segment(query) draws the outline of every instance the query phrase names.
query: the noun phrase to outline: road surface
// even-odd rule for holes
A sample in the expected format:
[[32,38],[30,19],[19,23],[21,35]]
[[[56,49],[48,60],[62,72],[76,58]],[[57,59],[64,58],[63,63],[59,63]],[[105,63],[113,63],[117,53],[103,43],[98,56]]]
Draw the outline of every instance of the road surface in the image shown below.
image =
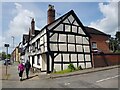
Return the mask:
[[11,76],[12,78],[8,80],[3,80],[2,83],[2,88],[118,88],[118,77],[120,77],[120,74],[118,72],[118,68],[111,69],[102,71],[94,72],[86,74],[77,75],[68,77],[57,78],[53,79],[43,79],[40,77],[36,76],[30,79],[22,81],[21,83],[19,80],[18,75],[16,69],[17,71],[17,66],[12,65],[12,66],[9,67],[9,73],[11,73]]

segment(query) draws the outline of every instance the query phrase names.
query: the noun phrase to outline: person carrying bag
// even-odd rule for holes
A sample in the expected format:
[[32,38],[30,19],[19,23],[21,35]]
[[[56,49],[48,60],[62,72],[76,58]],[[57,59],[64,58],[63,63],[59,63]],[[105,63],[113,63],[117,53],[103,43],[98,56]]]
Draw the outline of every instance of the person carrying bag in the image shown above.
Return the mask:
[[22,61],[18,66],[19,75],[20,81],[22,81],[22,77],[24,70],[24,64],[23,66]]

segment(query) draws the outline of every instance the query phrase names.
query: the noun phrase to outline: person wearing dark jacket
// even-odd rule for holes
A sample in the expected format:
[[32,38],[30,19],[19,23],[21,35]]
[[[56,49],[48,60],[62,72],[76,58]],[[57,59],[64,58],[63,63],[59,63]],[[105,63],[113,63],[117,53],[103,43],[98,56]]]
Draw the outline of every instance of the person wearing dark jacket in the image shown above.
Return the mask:
[[29,77],[29,71],[31,67],[31,65],[29,61],[27,60],[25,64],[26,72],[26,76],[28,80]]

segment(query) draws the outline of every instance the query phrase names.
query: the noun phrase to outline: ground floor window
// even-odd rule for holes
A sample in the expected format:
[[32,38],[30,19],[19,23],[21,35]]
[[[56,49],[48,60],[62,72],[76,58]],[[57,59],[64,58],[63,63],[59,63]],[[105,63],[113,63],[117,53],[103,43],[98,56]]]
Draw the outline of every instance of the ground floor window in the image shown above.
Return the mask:
[[40,65],[40,55],[37,55],[37,65]]

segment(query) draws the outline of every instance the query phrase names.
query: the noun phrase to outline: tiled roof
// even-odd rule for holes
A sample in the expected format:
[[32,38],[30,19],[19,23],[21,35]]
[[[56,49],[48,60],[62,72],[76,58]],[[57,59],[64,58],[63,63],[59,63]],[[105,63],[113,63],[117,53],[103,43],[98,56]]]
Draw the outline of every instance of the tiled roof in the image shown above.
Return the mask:
[[111,36],[101,31],[91,27],[85,27],[86,31],[90,34],[102,35],[109,36]]
[[48,24],[42,28],[40,32],[44,30],[46,27],[48,28],[52,26],[53,29],[57,24],[63,23],[61,22],[63,21],[68,17],[71,15],[75,18],[77,22],[81,27],[88,37],[90,37],[89,33],[85,30],[85,28],[78,17],[77,16],[73,10],[71,10],[65,14],[54,21],[52,23]]
[[39,30],[35,30],[35,36],[39,34],[41,32]]

